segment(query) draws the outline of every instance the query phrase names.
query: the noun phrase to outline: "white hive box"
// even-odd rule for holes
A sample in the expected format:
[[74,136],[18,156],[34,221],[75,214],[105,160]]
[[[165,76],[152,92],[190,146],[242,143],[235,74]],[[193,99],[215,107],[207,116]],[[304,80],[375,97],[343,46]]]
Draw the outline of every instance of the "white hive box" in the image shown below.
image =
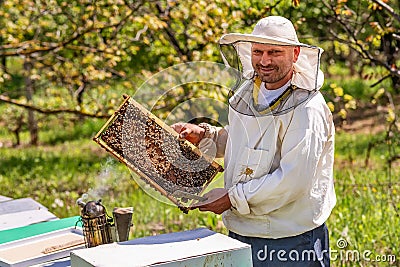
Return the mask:
[[91,248],[71,251],[71,267],[85,267],[100,266],[104,267],[127,266],[161,266],[165,267],[180,266],[252,266],[251,251],[250,245],[241,242],[224,235],[209,230],[205,228],[200,228],[194,230],[141,238],[123,242],[103,245]]
[[56,220],[58,219],[55,215],[48,211],[48,209],[41,204],[30,198],[13,199],[2,196],[0,196],[0,231],[33,224],[48,221]]
[[0,245],[0,267],[26,267],[70,256],[69,255],[71,250],[84,247],[84,239],[82,230],[71,227],[42,234],[6,243]]

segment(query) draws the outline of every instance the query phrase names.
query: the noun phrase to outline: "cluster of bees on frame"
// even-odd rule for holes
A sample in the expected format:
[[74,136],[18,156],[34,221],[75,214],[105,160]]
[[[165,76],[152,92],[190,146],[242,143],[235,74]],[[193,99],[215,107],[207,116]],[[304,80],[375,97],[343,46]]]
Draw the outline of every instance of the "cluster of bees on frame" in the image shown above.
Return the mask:
[[[181,140],[166,130],[139,108],[127,101],[118,110],[115,118],[101,134],[100,137],[107,145],[126,161],[137,169],[144,174],[171,195],[178,190],[193,194],[197,194],[201,192],[206,183],[212,179],[220,171],[204,158],[195,153],[190,145],[186,143],[187,141]],[[186,201],[183,197],[181,201],[185,202]],[[145,178],[144,181],[148,182]]]

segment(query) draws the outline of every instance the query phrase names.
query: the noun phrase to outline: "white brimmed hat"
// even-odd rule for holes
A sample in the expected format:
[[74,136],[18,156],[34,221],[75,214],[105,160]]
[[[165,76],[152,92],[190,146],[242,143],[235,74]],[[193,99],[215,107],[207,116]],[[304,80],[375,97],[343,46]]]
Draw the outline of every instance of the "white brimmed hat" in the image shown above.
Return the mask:
[[[294,73],[292,79],[292,84],[300,88],[308,90],[319,90],[322,86],[324,79],[323,73],[320,69],[320,58],[323,51],[321,48],[309,45],[299,42],[294,26],[288,19],[278,16],[270,16],[260,20],[256,25],[252,33],[248,34],[232,33],[223,35],[219,41],[221,48],[221,53],[225,64],[231,67],[238,68],[243,74],[244,78],[252,78],[254,75],[254,70],[251,63],[251,47],[252,43],[257,43],[273,45],[296,46],[300,46],[300,53],[297,61],[294,65]],[[237,60],[229,54],[229,48],[233,48],[241,64],[240,68]]]

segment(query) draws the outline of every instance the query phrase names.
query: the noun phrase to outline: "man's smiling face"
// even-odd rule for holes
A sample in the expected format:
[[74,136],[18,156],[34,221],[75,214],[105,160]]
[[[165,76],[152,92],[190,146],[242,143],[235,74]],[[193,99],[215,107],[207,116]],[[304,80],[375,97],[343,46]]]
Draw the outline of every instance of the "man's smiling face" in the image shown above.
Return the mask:
[[252,46],[252,65],[254,69],[262,81],[265,82],[267,89],[276,89],[284,85],[290,79],[292,75],[293,65],[297,60],[298,56],[300,52],[300,47],[290,46],[283,46],[254,43]]

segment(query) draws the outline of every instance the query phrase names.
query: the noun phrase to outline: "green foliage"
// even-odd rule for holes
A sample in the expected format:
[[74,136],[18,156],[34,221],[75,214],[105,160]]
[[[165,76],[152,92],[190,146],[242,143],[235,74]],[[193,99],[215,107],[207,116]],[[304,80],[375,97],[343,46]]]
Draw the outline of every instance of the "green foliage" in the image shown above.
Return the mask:
[[[174,64],[201,60],[206,61],[221,62],[217,41],[224,34],[230,32],[251,32],[253,26],[260,18],[270,15],[283,15],[293,20],[301,41],[325,48],[323,67],[327,77],[336,78],[339,74],[344,83],[349,78],[374,76],[371,82],[390,74],[393,83],[381,85],[389,90],[397,85],[396,81],[398,58],[398,42],[394,36],[399,25],[395,15],[398,11],[398,0],[390,3],[393,13],[388,13],[388,9],[371,0],[358,2],[344,0],[336,1],[239,1],[235,0],[219,1],[116,1],[104,0],[92,2],[64,1],[37,2],[30,0],[6,0],[0,6],[0,95],[6,95],[19,102],[50,111],[72,110],[94,116],[109,115],[117,106],[122,93],[133,94],[142,82],[153,74]],[[355,90],[355,94],[347,93],[357,99],[368,97],[374,92],[365,89],[361,83],[345,85],[335,81],[340,86],[349,91]],[[181,96],[177,99],[174,93],[165,95],[160,114],[173,108],[187,99]],[[33,92],[27,93],[28,84],[33,86]],[[19,123],[10,116],[11,124]],[[341,112],[341,108],[334,111]]]
[[326,90],[330,96],[331,97],[328,97],[330,101],[327,102],[328,106],[332,112],[335,111],[339,114],[341,118],[345,120],[347,116],[347,111],[350,109],[356,109],[357,104],[354,98],[350,95],[345,93],[343,88],[335,83],[331,83],[328,87],[328,90]]
[[[49,2],[19,1],[4,1],[0,7],[1,49],[0,57],[4,66],[0,69],[0,93],[5,93],[13,97],[17,92],[19,97],[25,97],[23,89],[24,85],[19,82],[19,77],[28,77],[33,82],[36,93],[40,97],[45,96],[44,103],[34,99],[32,105],[41,107],[45,106],[54,109],[67,105],[68,108],[83,110],[87,109],[96,114],[98,109],[91,99],[85,99],[86,93],[94,89],[101,95],[115,79],[126,79],[126,74],[121,66],[131,60],[131,56],[136,54],[137,48],[136,43],[125,37],[137,32],[135,26],[126,22],[135,22],[133,14],[136,5],[110,1],[98,1],[91,3],[83,3],[79,1],[53,1]],[[131,76],[124,81],[130,88],[135,81]],[[32,70],[28,71],[23,65],[27,63],[32,64]],[[56,88],[58,94],[49,93]],[[17,68],[14,63],[23,61]]]

